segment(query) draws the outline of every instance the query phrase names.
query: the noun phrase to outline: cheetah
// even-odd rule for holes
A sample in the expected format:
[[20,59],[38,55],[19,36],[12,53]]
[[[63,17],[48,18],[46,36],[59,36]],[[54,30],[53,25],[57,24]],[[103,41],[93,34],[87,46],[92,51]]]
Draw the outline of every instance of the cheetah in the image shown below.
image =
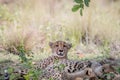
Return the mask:
[[[66,60],[68,61],[64,61],[57,63],[59,64],[56,64],[49,66],[45,69],[44,76],[41,76],[48,80],[48,78],[49,80],[52,76],[53,80],[78,80],[78,78],[82,78],[79,80],[82,80],[86,78],[90,80],[95,80],[102,79],[102,77],[104,74],[114,72],[114,71],[113,67],[109,64],[105,64],[101,65],[99,62],[93,61],[80,61]],[[64,64],[64,68],[61,70],[59,69],[62,64]],[[56,66],[58,66],[57,68],[56,70]],[[39,79],[40,80],[43,78]]]
[[66,60],[67,59],[67,55],[68,51],[72,46],[72,45],[73,44],[62,41],[58,41],[54,42],[49,42],[49,45],[52,51],[52,55],[47,58],[42,60],[37,63],[35,63],[35,67],[41,69],[45,69],[48,65],[52,64],[58,60],[62,60],[65,59]]
[[[39,63],[43,64],[40,66],[44,66],[41,68],[44,68],[43,73],[40,77],[39,80],[45,79],[47,80],[52,78],[54,80],[76,80],[77,78],[78,77],[83,78],[90,77],[90,80],[98,80],[97,76],[98,77],[100,76],[105,72],[107,71],[104,71],[112,67],[109,66],[111,65],[103,65],[97,62],[91,61],[81,61],[69,60],[67,57],[67,53],[70,48],[71,48],[71,44],[66,43],[64,42],[58,41],[54,43],[51,43],[49,44],[52,50],[52,56],[51,55],[49,60],[49,57],[46,59],[45,59],[41,62]],[[45,63],[46,64],[45,62],[47,62],[47,66],[44,67]],[[102,73],[99,74],[99,71],[100,73],[102,69]],[[56,60],[58,60],[57,64],[56,62],[55,64]],[[51,56],[52,57],[52,61],[49,61],[51,60]],[[61,68],[62,65],[62,70]]]

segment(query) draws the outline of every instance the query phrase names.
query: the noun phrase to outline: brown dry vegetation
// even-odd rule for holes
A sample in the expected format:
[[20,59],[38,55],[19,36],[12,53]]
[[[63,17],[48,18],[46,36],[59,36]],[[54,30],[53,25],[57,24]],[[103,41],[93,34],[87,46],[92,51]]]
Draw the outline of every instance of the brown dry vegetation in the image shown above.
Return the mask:
[[111,44],[119,45],[119,41],[120,37],[119,36],[120,32],[119,30],[120,22],[120,18],[119,13],[120,15],[120,10],[119,5],[120,1],[116,1],[112,0],[111,1],[107,0],[96,1],[92,0],[89,8],[85,8],[84,11],[84,15],[82,16],[79,15],[79,12],[73,13],[71,9],[74,3],[73,1],[69,1],[57,0],[56,1],[52,0],[48,1],[38,0],[35,1],[31,0],[25,0],[27,1],[19,0],[18,1],[12,0],[1,0],[1,15],[0,28],[1,28],[0,32],[1,46],[5,47],[5,49],[9,49],[10,45],[12,48],[17,47],[21,44],[23,44],[25,48],[25,49],[30,50],[32,49],[35,53],[40,54],[39,51],[41,50],[46,53],[49,53],[49,49],[47,45],[49,41],[61,40],[70,41],[73,45],[72,55],[77,55],[73,53],[80,53],[84,55],[84,53],[94,53],[99,54],[104,51],[103,47],[101,50],[100,46],[105,46],[105,48],[109,50],[108,45]]

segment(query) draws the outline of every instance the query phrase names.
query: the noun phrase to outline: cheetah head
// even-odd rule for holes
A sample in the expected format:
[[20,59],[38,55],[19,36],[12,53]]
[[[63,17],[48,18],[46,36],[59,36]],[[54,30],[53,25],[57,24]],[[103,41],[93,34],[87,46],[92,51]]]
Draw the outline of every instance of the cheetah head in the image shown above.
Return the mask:
[[52,54],[60,58],[67,58],[67,55],[68,51],[72,46],[72,44],[64,42],[65,41],[58,41],[54,42],[50,42],[49,45],[50,46],[52,50]]

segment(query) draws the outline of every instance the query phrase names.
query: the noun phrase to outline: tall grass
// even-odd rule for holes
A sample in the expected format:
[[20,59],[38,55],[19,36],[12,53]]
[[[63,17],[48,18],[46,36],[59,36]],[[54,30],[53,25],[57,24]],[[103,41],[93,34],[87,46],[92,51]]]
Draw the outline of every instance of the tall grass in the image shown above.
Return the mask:
[[[69,41],[73,44],[73,48],[72,51],[77,50],[75,49],[81,50],[81,47],[77,47],[79,46],[84,45],[84,40],[85,42],[90,47],[86,47],[82,50],[84,54],[84,49],[86,49],[90,48],[98,43],[103,44],[106,42],[112,42],[115,40],[119,41],[120,39],[120,35],[119,37],[120,31],[119,32],[120,26],[120,9],[119,5],[120,1],[114,2],[109,2],[109,1],[104,3],[104,0],[100,1],[93,0],[90,2],[90,6],[89,8],[85,8],[83,12],[83,16],[80,16],[79,12],[75,13],[72,12],[71,9],[74,3],[73,1],[57,0],[56,1],[52,0],[48,1],[40,0],[33,1],[35,0],[21,0],[17,2],[16,1],[8,4],[1,5],[1,7],[5,6],[5,8],[3,8],[3,12],[0,13],[0,15],[4,18],[1,19],[0,30],[1,36],[0,38],[2,43],[4,47],[16,47],[20,45],[21,43],[24,44],[25,49],[29,51],[29,50],[34,49],[35,53],[39,53],[36,51],[39,47],[39,51],[40,50],[44,48],[44,52],[42,53],[49,53],[48,45],[46,42],[58,40],[62,40]],[[97,51],[99,47],[98,46],[91,49],[94,50],[98,53]],[[9,19],[3,19],[7,17]],[[93,52],[95,51],[91,52],[89,53],[95,53]],[[7,13],[6,16],[4,13]],[[5,15],[1,15],[1,14],[3,14]],[[10,22],[9,20],[10,17]],[[93,44],[92,46],[90,45]]]

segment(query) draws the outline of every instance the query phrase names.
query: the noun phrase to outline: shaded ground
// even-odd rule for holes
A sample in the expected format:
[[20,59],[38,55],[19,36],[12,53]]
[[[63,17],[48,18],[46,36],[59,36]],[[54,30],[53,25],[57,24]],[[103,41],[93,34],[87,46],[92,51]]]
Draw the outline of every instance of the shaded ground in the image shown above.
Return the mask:
[[[34,69],[33,64],[31,65],[22,63],[9,60],[3,60],[5,61],[0,61],[0,79],[4,79],[5,72],[4,71],[4,70],[8,70],[8,72],[10,76],[11,80],[22,79],[23,78],[23,74],[25,78],[26,74],[28,76],[30,73],[29,74],[30,70],[31,69],[35,70]],[[120,73],[120,59],[119,59],[108,58],[99,60],[95,59],[92,59],[93,62],[93,60],[98,62],[103,65],[104,64],[110,64],[114,65],[115,72],[116,72]],[[33,67],[33,68],[29,68],[32,67]],[[101,78],[100,80],[102,80]],[[112,80],[111,78],[110,80]]]

